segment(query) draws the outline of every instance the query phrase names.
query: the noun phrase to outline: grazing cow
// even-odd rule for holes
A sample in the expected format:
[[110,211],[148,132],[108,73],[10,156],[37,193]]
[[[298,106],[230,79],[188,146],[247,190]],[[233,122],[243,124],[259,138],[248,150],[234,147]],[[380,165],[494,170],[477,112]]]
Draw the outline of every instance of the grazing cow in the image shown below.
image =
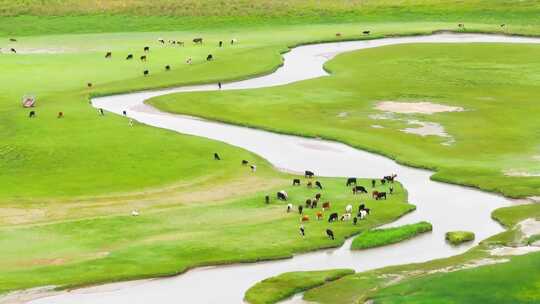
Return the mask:
[[284,190],[280,190],[282,191],[277,192],[277,199],[280,200],[287,201],[288,197],[288,195]]
[[146,62],[147,60],[147,56],[146,55],[142,55],[141,57],[140,55],[140,60]]
[[385,185],[386,181],[387,180],[383,178],[383,179],[380,180],[381,184],[384,185]]
[[357,217],[360,219],[362,219],[366,218],[369,213],[369,211],[367,210],[360,210],[357,215]]
[[350,213],[346,213],[342,215],[340,219],[342,221],[347,221],[351,219],[351,215]]
[[214,159],[217,160],[221,160],[220,155],[219,157],[218,153],[214,153]]
[[305,176],[306,178],[310,178],[314,177],[315,174],[311,171],[307,170],[305,172]]
[[17,39],[13,38],[10,38],[9,41],[12,42],[17,42]]
[[303,215],[301,219],[302,222],[306,222],[309,221],[309,216],[307,215]]
[[241,164],[242,162],[242,166],[243,164],[244,166],[248,165],[249,162],[246,160],[242,160]]
[[501,24],[500,27],[502,28],[506,27],[506,24]]
[[87,83],[87,87],[90,88],[92,87],[92,83],[88,82],[90,83]]
[[145,46],[143,50],[145,52],[149,52],[150,48],[149,46]]
[[316,199],[314,200],[312,200],[311,207],[312,209],[317,207],[318,203],[318,200]]
[[143,74],[145,77],[149,75],[149,71],[148,70],[144,70],[143,73]]
[[126,60],[130,60],[133,59],[133,54],[128,54],[126,58]]
[[132,210],[131,215],[134,216],[139,216],[140,214],[138,210],[136,209],[134,210]]
[[384,176],[383,179],[391,183],[393,183],[395,179],[398,176],[395,174],[393,174],[389,176]]
[[112,56],[112,52],[107,52],[105,56],[105,58],[111,58]]
[[340,37],[343,35],[340,33],[336,33],[335,35],[336,37]]
[[64,117],[64,116],[63,112],[58,112],[57,118],[59,119]]
[[350,204],[348,204],[345,209],[346,214],[347,213],[351,213],[353,208],[354,207]]
[[209,61],[213,60],[213,56],[214,55],[210,54],[208,56],[207,54],[206,60]]
[[300,179],[293,179],[293,186],[300,186],[301,182],[300,183]]
[[299,228],[301,236],[304,238],[305,236],[305,229],[303,225],[302,224]]
[[310,208],[312,203],[311,199],[307,199],[305,203],[306,208]]
[[219,41],[218,45],[220,46],[218,47],[222,47],[223,45],[223,41]]
[[376,185],[376,182],[373,178],[371,181],[372,187],[373,189]]
[[369,35],[370,33],[370,31],[368,30],[361,32],[365,35]]
[[194,38],[193,41],[193,43],[202,45],[203,43],[203,38]]
[[17,53],[16,49],[12,48],[10,48],[10,51],[15,54]]
[[360,204],[358,210],[359,211],[366,209],[365,208],[365,204]]
[[177,41],[177,45],[182,46],[184,46],[184,42],[182,41]]
[[319,212],[316,212],[316,216],[317,220],[321,220],[323,217],[323,213],[321,211],[317,211]]
[[325,210],[330,209],[331,205],[330,207],[330,202],[324,202],[322,206],[323,210]]
[[36,116],[36,112],[34,111],[30,111],[29,114],[29,116],[27,117],[31,118],[35,118]]
[[290,213],[293,207],[293,206],[290,202],[287,206],[287,213]]
[[386,192],[382,192],[374,191],[373,193],[373,197],[375,200],[379,200],[383,198],[386,200],[387,196],[386,198]]
[[360,186],[354,186],[352,189],[353,194],[364,193],[368,193],[366,189],[364,188],[366,187]]
[[334,234],[332,230],[328,229],[326,229],[326,233],[329,238],[333,240],[335,239],[334,236]]
[[357,178],[351,177],[352,178],[348,178],[346,184],[346,186],[349,186],[353,184],[356,185],[357,183]]
[[334,213],[330,214],[328,221],[329,223],[335,221],[339,220],[338,219],[338,213]]
[[299,205],[298,208],[298,210],[299,214],[303,214],[303,206]]
[[318,192],[315,196],[315,199],[318,200],[321,198],[321,194],[319,193]]
[[312,188],[312,182],[308,182],[307,185],[308,188]]
[[465,30],[465,25],[463,23],[459,23],[461,24],[458,24],[458,27],[463,30]]
[[166,65],[165,68],[166,71],[170,71],[171,68],[170,65]]
[[237,43],[239,41],[235,38],[233,38],[232,40],[231,38],[230,44],[233,45]]
[[270,203],[270,196],[269,195],[265,195],[265,203],[268,204]]
[[159,42],[162,44],[165,44],[165,40],[163,38],[159,38],[158,41]]
[[353,219],[353,225],[357,225],[358,219],[359,218],[355,216]]
[[315,181],[315,185],[320,189],[322,190],[323,188],[322,184],[318,181]]
[[254,165],[250,165],[250,168],[252,172],[256,172],[256,166]]

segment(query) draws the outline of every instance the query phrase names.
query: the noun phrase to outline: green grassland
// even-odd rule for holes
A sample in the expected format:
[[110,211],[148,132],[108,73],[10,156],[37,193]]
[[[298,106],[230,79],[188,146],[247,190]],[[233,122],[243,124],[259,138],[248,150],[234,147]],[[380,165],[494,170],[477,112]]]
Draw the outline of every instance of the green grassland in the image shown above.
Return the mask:
[[[506,172],[518,171],[533,175],[540,171],[540,162],[535,158],[539,154],[536,121],[525,117],[536,117],[538,110],[536,97],[540,94],[537,84],[540,66],[537,54],[540,49],[538,45],[471,44],[432,45],[415,44],[376,48],[344,54],[326,64],[326,69],[332,72],[332,76],[271,88],[230,92],[205,92],[164,96],[153,99],[150,103],[164,110],[195,115],[282,132],[327,138],[343,142],[359,148],[384,154],[400,162],[437,171],[433,178],[437,180],[473,186],[515,197],[539,194],[540,177],[507,176]],[[396,114],[390,119],[377,119],[373,115],[385,113],[373,108],[380,101],[410,102],[423,101],[463,107],[466,111],[434,114]],[[444,144],[449,138],[404,133],[399,130],[412,126],[405,120],[416,120],[439,123],[455,141],[449,145]],[[280,124],[275,124],[272,117],[280,117]],[[372,125],[383,126],[376,129]],[[348,113],[345,117],[339,113]]]
[[[538,302],[537,286],[539,278],[538,271],[529,271],[538,268],[539,253],[533,253],[525,256],[505,257],[490,256],[488,251],[492,246],[509,245],[516,245],[516,224],[528,218],[540,219],[540,208],[535,204],[510,207],[497,209],[492,215],[509,230],[489,238],[463,254],[447,258],[422,263],[388,267],[355,274],[310,290],[303,295],[305,300],[325,304],[343,304],[362,303],[369,299],[374,299],[376,303],[533,303]],[[493,263],[492,265],[473,267],[487,261]]]
[[[344,242],[345,237],[392,221],[404,214],[414,210],[414,206],[406,203],[407,192],[396,183],[396,193],[384,202],[365,197],[366,204],[372,211],[372,215],[355,226],[349,221],[328,224],[327,219],[329,212],[322,221],[315,220],[315,213],[321,209],[304,209],[311,221],[305,222],[306,238],[299,237],[300,216],[297,211],[286,213],[287,202],[278,201],[274,198],[269,206],[264,203],[265,192],[214,202],[141,210],[141,216],[132,217],[128,210],[123,214],[35,225],[0,227],[0,292],[49,285],[64,287],[106,282],[177,274],[195,266],[233,263],[290,257],[294,253],[339,246]],[[344,185],[344,179],[319,179],[325,186],[322,199],[333,203],[330,211],[341,213],[354,197]],[[318,190],[305,187],[294,187],[272,188],[272,194],[281,189],[285,189],[295,207],[316,194]],[[329,240],[324,231],[331,226],[336,236],[335,240]]]
[[457,245],[474,240],[476,235],[472,232],[468,231],[451,231],[446,233],[445,237],[447,241],[453,245]]
[[427,232],[432,231],[432,225],[427,222],[418,222],[420,223],[411,224],[398,227],[376,229],[365,231],[356,236],[351,245],[351,249],[356,250],[371,248],[397,243],[414,237]]
[[252,304],[273,304],[285,299],[295,294],[324,284],[328,282],[333,281],[348,275],[354,274],[354,271],[349,269],[335,269],[337,270],[321,271],[291,272],[282,274],[278,276],[266,279],[258,283],[245,292],[245,300]]

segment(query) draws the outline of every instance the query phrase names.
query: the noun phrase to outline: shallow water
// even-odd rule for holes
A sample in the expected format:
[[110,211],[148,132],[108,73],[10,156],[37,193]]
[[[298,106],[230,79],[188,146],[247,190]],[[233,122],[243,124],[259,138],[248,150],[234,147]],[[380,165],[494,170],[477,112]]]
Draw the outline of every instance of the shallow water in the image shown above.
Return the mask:
[[[242,303],[244,292],[251,286],[262,279],[290,271],[341,268],[354,268],[357,272],[392,265],[420,262],[460,254],[485,238],[504,230],[489,217],[492,210],[512,204],[509,200],[500,196],[464,187],[435,182],[428,179],[433,172],[402,166],[387,158],[355,149],[341,143],[276,134],[269,132],[208,121],[186,116],[164,113],[144,104],[144,100],[156,96],[177,92],[217,90],[217,85],[202,85],[97,98],[92,100],[94,106],[118,114],[127,109],[128,116],[142,123],[183,133],[210,138],[243,148],[262,156],[278,168],[288,171],[299,172],[309,169],[321,176],[360,177],[378,177],[397,172],[399,180],[409,192],[409,201],[417,206],[416,211],[387,226],[397,226],[424,220],[433,223],[433,232],[398,244],[357,252],[349,251],[351,240],[347,240],[343,247],[298,255],[290,259],[268,262],[199,268],[172,278],[139,281],[80,289],[36,300],[31,303],[179,303]],[[339,53],[394,44],[415,43],[499,42],[514,43],[540,43],[540,39],[516,37],[472,34],[440,34],[436,35],[381,39],[377,40],[320,44],[298,47],[284,55],[285,65],[270,75],[223,85],[223,90],[258,88],[279,85],[327,75],[322,67],[324,63]],[[444,233],[451,230],[470,230],[476,233],[476,241],[463,246],[451,247],[444,241]],[[289,303],[301,303],[297,296]]]

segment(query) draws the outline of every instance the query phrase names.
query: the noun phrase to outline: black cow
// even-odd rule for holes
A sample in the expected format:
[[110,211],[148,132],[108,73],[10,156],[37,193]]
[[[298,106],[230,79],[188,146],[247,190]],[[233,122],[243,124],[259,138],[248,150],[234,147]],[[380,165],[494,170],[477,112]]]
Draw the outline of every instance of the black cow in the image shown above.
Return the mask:
[[222,47],[223,45],[223,41],[219,41],[218,45],[220,46],[218,47]]
[[353,194],[362,193],[368,193],[366,189],[364,188],[366,187],[360,186],[354,186],[352,189]]
[[334,213],[330,214],[328,221],[329,223],[335,221],[339,220],[338,219],[338,213]]
[[105,56],[105,58],[111,58],[112,56],[112,52],[107,52]]
[[143,74],[145,77],[149,75],[149,71],[148,70],[144,70],[143,73]]
[[353,184],[356,185],[357,183],[357,178],[351,177],[352,178],[348,178],[346,184],[346,186],[349,186]]
[[354,217],[353,220],[353,225],[357,225],[358,219],[358,217]]
[[315,199],[318,200],[320,199],[322,195],[319,193],[318,192],[315,196]]
[[369,30],[361,32],[365,35],[369,35],[370,33],[370,31]]
[[209,61],[213,60],[213,56],[214,55],[210,54],[208,56],[207,54],[206,60]]
[[146,63],[147,59],[147,56],[145,55],[141,56],[140,55],[140,60],[143,61],[145,61]]
[[158,39],[158,43],[159,42],[163,44],[165,44],[165,40],[163,39]]
[[312,204],[312,203],[311,199],[307,199],[305,203],[306,208],[310,208]]
[[126,58],[126,60],[130,60],[133,59],[133,55],[132,54],[128,54]]
[[214,153],[214,159],[217,160],[221,160],[220,155],[219,157],[218,153]]
[[301,182],[300,183],[300,179],[293,179],[293,186],[300,186]]
[[271,196],[267,195],[265,197],[265,203],[268,204],[270,203],[270,197]]
[[315,185],[320,189],[322,190],[323,188],[322,184],[318,181],[315,181]]
[[88,82],[90,83],[87,83],[87,87],[90,88],[92,87],[92,83]]
[[299,205],[298,208],[298,210],[299,214],[303,214],[303,206]]
[[384,185],[385,185],[386,181],[387,180],[383,178],[383,179],[380,180],[381,184]]
[[30,111],[29,114],[28,118],[29,117],[30,118],[34,118],[36,116],[36,112],[34,111]]
[[316,200],[312,200],[311,207],[312,209],[316,208],[318,203],[318,199],[314,199]]
[[177,43],[176,41],[177,45],[182,46],[184,46],[184,42],[182,41],[177,41]]
[[365,204],[360,204],[358,210],[359,211],[366,209],[365,208]]
[[278,200],[280,200],[287,201],[288,197],[287,193],[284,191],[280,191],[276,193],[276,196]]
[[10,48],[10,50],[11,52],[16,54],[17,53],[16,49],[12,48]]
[[127,111],[125,110],[123,110],[122,114],[124,115],[122,116],[127,116]]
[[145,52],[149,52],[150,48],[149,46],[145,46],[143,50]]
[[10,38],[9,41],[12,42],[17,42],[17,39],[13,38]]
[[335,239],[334,236],[334,234],[332,230],[328,229],[326,229],[326,233],[329,238],[333,240]]
[[249,162],[246,160],[242,160],[241,164],[245,166],[246,164],[247,166]]
[[202,46],[203,42],[203,38],[194,38],[193,41],[193,43],[197,44],[201,44]]
[[393,174],[389,176],[385,176],[382,178],[389,182],[393,183],[395,179],[398,176],[395,174]]
[[312,171],[306,170],[305,173],[305,177],[307,178],[311,178],[315,175]]
[[166,65],[165,68],[166,71],[170,71],[171,68],[170,65]]

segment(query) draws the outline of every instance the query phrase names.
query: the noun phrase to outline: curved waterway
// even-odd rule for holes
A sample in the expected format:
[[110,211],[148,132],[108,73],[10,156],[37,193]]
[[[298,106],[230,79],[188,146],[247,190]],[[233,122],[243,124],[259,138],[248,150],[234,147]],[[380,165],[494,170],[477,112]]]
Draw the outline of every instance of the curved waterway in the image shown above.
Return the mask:
[[[416,211],[386,226],[397,226],[424,220],[433,223],[433,232],[402,243],[373,249],[353,252],[349,249],[351,240],[347,240],[341,248],[296,255],[290,259],[267,262],[198,268],[175,277],[119,283],[74,290],[35,300],[30,303],[101,303],[119,304],[124,303],[191,303],[242,303],[245,291],[258,281],[284,272],[341,268],[351,268],[362,271],[393,265],[421,262],[455,255],[463,252],[480,241],[504,230],[489,217],[493,210],[512,203],[503,197],[469,188],[432,181],[430,177],[433,172],[400,165],[390,159],[336,142],[277,134],[270,132],[209,121],[193,117],[164,113],[144,103],[148,98],[173,93],[217,90],[217,85],[200,85],[161,90],[125,94],[93,99],[92,106],[119,114],[126,110],[128,116],[144,124],[217,140],[252,151],[266,159],[276,167],[286,171],[299,172],[309,169],[321,176],[342,177],[356,176],[368,178],[397,173],[398,179],[409,192],[409,201],[417,206]],[[519,37],[476,34],[435,34],[437,35],[392,38],[364,41],[326,43],[296,47],[284,56],[284,65],[272,74],[247,80],[224,84],[222,90],[250,89],[280,85],[329,75],[323,70],[323,64],[338,54],[346,52],[389,45],[415,43],[540,43],[540,39]],[[452,247],[444,241],[444,233],[451,230],[470,230],[476,233],[476,242],[464,246]]]

